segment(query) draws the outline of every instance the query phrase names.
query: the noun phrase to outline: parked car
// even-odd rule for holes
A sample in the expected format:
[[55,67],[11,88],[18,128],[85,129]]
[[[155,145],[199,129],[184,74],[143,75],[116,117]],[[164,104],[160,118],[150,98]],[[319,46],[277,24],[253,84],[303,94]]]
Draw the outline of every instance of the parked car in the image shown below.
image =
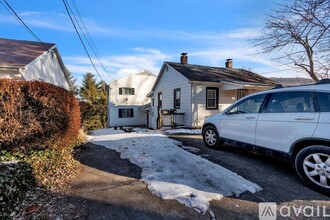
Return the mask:
[[214,148],[222,147],[224,144],[237,146],[250,149],[256,152],[291,160],[300,178],[310,187],[323,193],[330,195],[330,84],[329,80],[323,80],[318,83],[313,85],[283,88],[279,88],[257,93],[247,96],[231,105],[223,112],[207,118],[204,123],[202,132],[204,142],[207,147]]

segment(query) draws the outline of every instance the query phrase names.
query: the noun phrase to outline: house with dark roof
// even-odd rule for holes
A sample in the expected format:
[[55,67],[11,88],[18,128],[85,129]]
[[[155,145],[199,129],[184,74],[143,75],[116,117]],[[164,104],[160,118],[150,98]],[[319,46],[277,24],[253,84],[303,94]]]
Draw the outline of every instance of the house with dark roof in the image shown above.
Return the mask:
[[188,57],[186,53],[181,53],[181,63],[171,62],[164,62],[157,78],[148,96],[151,97],[152,103],[150,113],[150,127],[157,130],[161,127],[167,127],[182,126],[192,128],[196,128],[201,127],[206,117],[222,111],[231,104],[237,100],[249,94],[256,92],[273,88],[277,83],[272,80],[247,70],[233,68],[233,63],[232,59],[227,59],[224,68],[199,65],[188,64]]
[[64,88],[69,90],[70,80],[58,50],[55,44],[49,43],[7,39],[0,38],[0,78],[9,78],[29,81],[34,80],[44,81]]

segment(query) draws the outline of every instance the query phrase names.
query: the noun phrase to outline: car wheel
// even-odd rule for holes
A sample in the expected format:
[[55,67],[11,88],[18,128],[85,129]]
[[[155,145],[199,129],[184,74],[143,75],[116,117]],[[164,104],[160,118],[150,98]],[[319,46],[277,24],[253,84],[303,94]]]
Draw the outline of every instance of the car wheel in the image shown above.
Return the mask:
[[203,131],[203,139],[206,146],[210,148],[218,148],[219,146],[219,136],[217,130],[212,126],[207,126]]
[[295,167],[297,172],[300,177],[307,185],[316,190],[320,192],[325,194],[330,195],[330,147],[324,146],[310,146],[305,148],[298,153],[295,160]]

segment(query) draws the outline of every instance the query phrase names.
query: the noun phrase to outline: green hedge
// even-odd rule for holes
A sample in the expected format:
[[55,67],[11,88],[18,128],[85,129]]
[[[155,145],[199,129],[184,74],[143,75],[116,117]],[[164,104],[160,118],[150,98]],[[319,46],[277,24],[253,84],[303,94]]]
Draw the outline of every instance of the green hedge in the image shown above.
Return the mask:
[[35,186],[35,181],[34,177],[32,173],[32,168],[28,164],[21,162],[7,162],[5,163],[0,163],[0,219],[9,219],[10,215],[13,211],[14,207],[20,202],[22,198],[24,198],[26,192],[34,186]]

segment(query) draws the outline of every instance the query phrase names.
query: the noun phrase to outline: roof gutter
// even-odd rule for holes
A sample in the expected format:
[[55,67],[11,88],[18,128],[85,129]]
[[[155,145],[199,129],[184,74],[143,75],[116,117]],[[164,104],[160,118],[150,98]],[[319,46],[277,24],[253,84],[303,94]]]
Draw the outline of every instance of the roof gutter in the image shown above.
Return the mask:
[[275,83],[274,85],[259,83],[255,83],[239,82],[233,82],[221,81],[217,82],[201,81],[189,81],[190,83],[197,84],[211,84],[209,85],[214,84],[212,85],[216,84],[220,84],[220,85],[224,84],[237,85],[250,86],[271,87],[275,86]]

